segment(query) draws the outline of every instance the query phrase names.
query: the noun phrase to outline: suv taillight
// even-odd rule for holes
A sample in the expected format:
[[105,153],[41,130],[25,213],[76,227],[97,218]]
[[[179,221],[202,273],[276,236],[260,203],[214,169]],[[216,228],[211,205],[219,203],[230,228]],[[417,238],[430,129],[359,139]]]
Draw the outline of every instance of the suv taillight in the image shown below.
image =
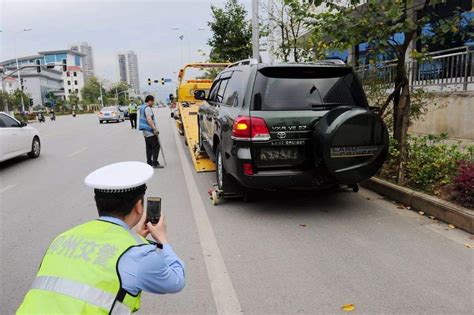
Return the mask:
[[236,140],[243,140],[250,141],[248,140],[261,141],[265,141],[270,140],[270,134],[268,128],[264,119],[258,117],[238,116],[234,122],[232,129],[232,138]]

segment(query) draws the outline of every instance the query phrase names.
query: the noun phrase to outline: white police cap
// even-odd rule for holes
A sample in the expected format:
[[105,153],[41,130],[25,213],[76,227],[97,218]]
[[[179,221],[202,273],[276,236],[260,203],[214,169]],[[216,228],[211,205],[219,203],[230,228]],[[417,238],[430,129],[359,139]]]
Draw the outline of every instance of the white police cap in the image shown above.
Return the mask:
[[97,191],[108,193],[119,193],[132,191],[143,187],[148,180],[153,176],[154,171],[152,167],[146,163],[133,161],[116,163],[105,166],[94,171],[87,176],[84,181],[86,185],[93,188]]

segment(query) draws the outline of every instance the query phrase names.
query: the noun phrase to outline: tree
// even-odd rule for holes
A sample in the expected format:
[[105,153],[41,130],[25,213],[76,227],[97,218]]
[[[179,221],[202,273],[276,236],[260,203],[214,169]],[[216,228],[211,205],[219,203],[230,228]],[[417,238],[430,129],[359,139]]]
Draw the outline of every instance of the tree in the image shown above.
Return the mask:
[[211,9],[213,17],[212,21],[208,23],[213,33],[212,38],[208,39],[208,44],[211,48],[210,59],[213,62],[231,62],[249,58],[252,54],[251,37],[251,23],[246,19],[247,13],[243,5],[239,4],[237,0],[228,0],[222,9],[211,4]]
[[48,101],[46,104],[46,106],[50,107],[54,107],[55,104],[56,106],[57,96],[53,93],[55,92],[48,92],[45,97]]
[[11,106],[9,102],[9,95],[8,93],[4,91],[0,91],[0,105],[1,111],[5,111],[5,105],[7,105],[10,111],[11,110],[12,110]]
[[22,107],[21,99],[23,98],[23,103],[25,106],[25,110],[26,110],[29,104],[29,96],[19,89],[18,89],[13,92],[14,93],[9,94],[8,101],[9,110],[20,111],[21,111]]
[[[128,100],[127,98],[128,96],[126,92],[129,90],[129,86],[127,84],[123,82],[119,82],[114,86],[107,92],[107,97],[116,99],[116,101],[120,105],[126,105],[128,104]],[[118,101],[116,97],[118,93]]]
[[[84,86],[81,90],[82,99],[85,104],[96,104],[100,103],[99,99],[101,94],[100,91],[101,88],[98,79],[95,77],[90,77],[86,82]],[[107,104],[107,100],[105,88],[104,90],[102,86],[102,93],[104,100],[103,99],[104,104]]]
[[[369,63],[373,64],[389,56],[396,60],[395,78],[392,91],[379,111],[383,114],[389,105],[393,104],[393,137],[400,153],[399,160],[398,182],[403,185],[404,179],[404,164],[407,159],[407,138],[411,108],[411,89],[407,69],[407,57],[412,40],[423,33],[423,29],[431,20],[435,20],[436,10],[435,5],[441,2],[441,0],[393,0],[351,0],[347,6],[342,6],[336,1],[308,0],[314,8],[325,2],[328,11],[317,14],[315,8],[306,11],[298,10],[302,2],[298,0],[285,0],[295,9],[297,14],[305,19],[306,25],[313,31],[313,37],[317,39],[316,46],[328,49],[348,49],[361,43],[367,43],[370,48]],[[436,35],[438,40],[451,30],[449,26],[454,20],[442,19],[444,27],[440,27]],[[422,47],[419,51],[413,50],[411,56],[423,60],[426,56],[426,47]]]
[[308,40],[301,38],[304,31],[305,17],[297,12],[304,12],[308,10],[312,4],[308,2],[295,2],[291,5],[282,0],[276,0],[269,6],[261,5],[266,13],[268,20],[265,24],[273,29],[264,30],[264,34],[271,32],[273,36],[275,56],[285,62],[291,61],[298,62],[305,61],[310,59],[311,49]]
[[79,103],[79,97],[75,94],[69,94],[68,98],[68,102],[70,109],[77,108],[77,106]]

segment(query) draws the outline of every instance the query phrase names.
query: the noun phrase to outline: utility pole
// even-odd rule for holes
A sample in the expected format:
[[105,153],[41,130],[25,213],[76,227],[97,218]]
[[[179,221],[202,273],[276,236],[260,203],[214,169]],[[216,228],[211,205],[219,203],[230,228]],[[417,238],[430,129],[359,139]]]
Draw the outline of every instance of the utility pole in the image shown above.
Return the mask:
[[102,85],[102,83],[103,82],[99,81],[100,96],[101,104],[101,108],[104,106],[103,101]]
[[[18,83],[20,87],[20,91],[23,91],[21,81],[19,64],[17,52],[16,35],[17,34],[21,32],[24,32],[31,31],[31,28],[25,28],[14,33],[14,51],[16,62],[17,69],[17,73]],[[25,109],[24,104],[23,95],[21,95],[20,100],[21,98],[22,111],[23,113]]]
[[258,0],[252,0],[252,43],[253,59],[260,61],[259,42],[259,29],[258,8]]

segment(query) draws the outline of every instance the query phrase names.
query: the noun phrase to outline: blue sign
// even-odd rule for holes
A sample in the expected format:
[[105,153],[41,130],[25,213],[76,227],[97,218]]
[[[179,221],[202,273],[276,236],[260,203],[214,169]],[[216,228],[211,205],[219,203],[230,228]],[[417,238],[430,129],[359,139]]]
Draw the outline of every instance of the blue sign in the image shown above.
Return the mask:
[[164,82],[167,83],[171,83],[172,81],[172,79],[164,79]]

